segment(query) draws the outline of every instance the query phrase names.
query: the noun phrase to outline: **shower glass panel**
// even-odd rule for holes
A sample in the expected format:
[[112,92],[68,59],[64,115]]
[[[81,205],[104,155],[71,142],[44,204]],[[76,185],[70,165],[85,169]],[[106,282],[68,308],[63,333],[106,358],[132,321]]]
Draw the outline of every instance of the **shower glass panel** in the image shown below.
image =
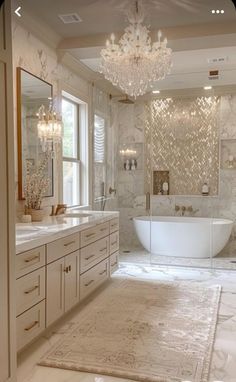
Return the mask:
[[165,96],[160,95],[147,102],[146,113],[147,113],[145,133],[146,156],[145,160],[146,168],[146,180],[151,196],[150,221],[150,260],[152,264],[191,267],[212,268],[213,234],[216,225],[212,217],[216,214],[214,206],[217,205],[219,180],[219,98],[212,89],[207,90],[200,89],[181,89],[165,92]]

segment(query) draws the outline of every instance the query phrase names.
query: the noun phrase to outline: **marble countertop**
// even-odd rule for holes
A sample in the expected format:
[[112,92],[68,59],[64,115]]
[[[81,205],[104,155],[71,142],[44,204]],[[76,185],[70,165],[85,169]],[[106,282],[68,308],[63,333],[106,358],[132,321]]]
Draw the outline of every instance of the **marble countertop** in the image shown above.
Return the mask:
[[57,239],[93,226],[110,220],[119,216],[119,212],[114,211],[76,211],[72,211],[64,215],[52,216],[45,218],[42,222],[24,223],[16,223],[16,253],[17,254],[48,243]]

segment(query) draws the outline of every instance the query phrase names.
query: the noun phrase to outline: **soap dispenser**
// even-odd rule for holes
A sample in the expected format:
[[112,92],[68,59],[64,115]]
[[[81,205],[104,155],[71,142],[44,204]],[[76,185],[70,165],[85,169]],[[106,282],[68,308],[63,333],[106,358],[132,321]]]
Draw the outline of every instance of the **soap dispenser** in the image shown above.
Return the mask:
[[202,187],[202,195],[206,196],[209,195],[209,187],[207,183],[208,182],[204,182],[203,186]]

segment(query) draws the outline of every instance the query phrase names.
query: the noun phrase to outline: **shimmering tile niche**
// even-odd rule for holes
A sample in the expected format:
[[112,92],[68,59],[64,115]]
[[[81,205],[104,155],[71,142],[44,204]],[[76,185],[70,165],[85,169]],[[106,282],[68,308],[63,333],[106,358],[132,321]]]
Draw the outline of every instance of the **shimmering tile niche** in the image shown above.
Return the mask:
[[215,96],[210,97],[198,97],[157,99],[152,101],[146,105],[145,144],[146,178],[146,191],[149,191],[152,186],[152,177],[153,171],[169,171],[169,190],[171,195],[201,195],[203,182],[207,182],[209,186],[209,195],[218,195],[219,158],[219,129],[218,125],[219,115],[219,98]]

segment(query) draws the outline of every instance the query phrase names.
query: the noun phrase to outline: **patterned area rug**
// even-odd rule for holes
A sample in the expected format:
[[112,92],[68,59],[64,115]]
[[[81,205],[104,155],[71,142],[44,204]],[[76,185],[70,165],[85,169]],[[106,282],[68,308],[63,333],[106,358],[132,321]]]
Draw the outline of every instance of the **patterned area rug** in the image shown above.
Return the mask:
[[184,381],[199,382],[207,382],[215,331],[220,294],[220,286],[206,288],[198,287],[191,283],[172,284],[142,281],[114,279],[100,294],[79,313],[79,322],[75,324],[72,330],[64,335],[62,340],[40,361],[40,365],[107,375],[140,381],[163,382],[180,382]]

